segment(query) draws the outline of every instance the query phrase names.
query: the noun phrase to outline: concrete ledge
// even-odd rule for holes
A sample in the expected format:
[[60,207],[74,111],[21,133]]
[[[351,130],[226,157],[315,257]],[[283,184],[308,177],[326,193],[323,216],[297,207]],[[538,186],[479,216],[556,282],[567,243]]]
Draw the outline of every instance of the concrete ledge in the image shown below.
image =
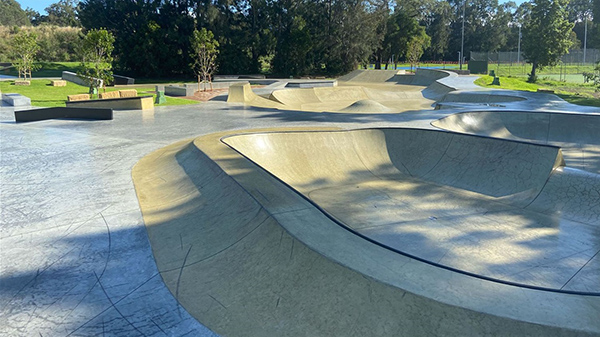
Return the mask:
[[1,96],[1,100],[6,104],[10,106],[18,107],[23,106],[30,106],[31,102],[30,98],[27,97],[20,94],[13,93],[10,93],[6,94],[0,94]]
[[[67,71],[63,71],[62,74],[62,79],[80,85],[85,86],[89,86],[89,80],[86,78],[81,77],[75,73]],[[94,78],[93,80],[96,81],[98,87],[102,87],[103,85],[103,81],[99,79]]]
[[170,96],[193,96],[196,90],[197,90],[197,85],[195,88],[190,86],[185,85],[183,86],[173,85],[169,85],[164,87],[165,95]]
[[113,109],[95,108],[83,108],[61,107],[56,107],[54,108],[47,108],[15,111],[15,122],[25,122],[38,121],[50,119],[60,119],[64,118],[71,119],[113,120]]
[[66,103],[67,107],[79,107],[102,108],[109,108],[115,110],[148,110],[154,108],[153,97],[151,96],[142,96],[138,97],[115,98],[96,100],[73,101]]
[[134,78],[118,75],[113,75],[115,85],[131,85],[135,84],[135,80]]
[[285,87],[294,88],[303,88],[324,87],[333,87],[337,86],[337,80],[324,80],[320,81],[316,81],[294,82],[288,82]]

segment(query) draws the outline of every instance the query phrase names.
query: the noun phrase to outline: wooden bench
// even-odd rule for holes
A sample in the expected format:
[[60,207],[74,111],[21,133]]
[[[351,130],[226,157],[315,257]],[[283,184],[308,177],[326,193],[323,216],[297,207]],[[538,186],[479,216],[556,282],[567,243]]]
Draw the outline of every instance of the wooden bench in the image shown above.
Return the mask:
[[75,95],[69,95],[67,96],[67,100],[68,102],[79,101],[89,100],[90,99],[90,95],[88,94],[79,94]]
[[137,90],[133,89],[129,89],[125,90],[119,90],[119,94],[121,98],[133,97],[137,97]]
[[56,87],[62,87],[66,86],[67,81],[65,80],[51,80],[51,86]]
[[102,99],[106,99],[119,98],[121,97],[119,91],[113,91],[111,92],[104,92],[99,94],[99,98]]

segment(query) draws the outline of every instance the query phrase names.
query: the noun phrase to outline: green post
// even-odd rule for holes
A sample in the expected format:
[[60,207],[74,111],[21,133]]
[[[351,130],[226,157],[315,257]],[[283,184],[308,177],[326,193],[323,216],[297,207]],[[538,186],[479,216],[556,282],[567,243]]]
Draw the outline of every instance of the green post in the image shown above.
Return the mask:
[[157,91],[156,93],[156,97],[155,104],[162,104],[166,103],[166,98],[164,92],[165,91]]

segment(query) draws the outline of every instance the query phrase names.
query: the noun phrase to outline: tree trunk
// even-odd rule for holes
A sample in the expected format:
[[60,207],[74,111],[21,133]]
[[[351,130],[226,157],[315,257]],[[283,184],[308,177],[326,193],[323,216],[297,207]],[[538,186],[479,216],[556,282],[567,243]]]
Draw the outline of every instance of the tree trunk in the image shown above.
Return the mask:
[[536,77],[537,61],[534,61],[532,64],[532,69],[529,78],[529,82],[534,83],[535,83],[537,79]]

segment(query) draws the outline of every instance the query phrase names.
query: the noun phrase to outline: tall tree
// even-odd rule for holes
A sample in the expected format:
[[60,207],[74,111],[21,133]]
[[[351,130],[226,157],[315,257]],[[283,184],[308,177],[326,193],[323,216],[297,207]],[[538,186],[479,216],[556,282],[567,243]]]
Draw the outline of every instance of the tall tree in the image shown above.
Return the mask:
[[0,0],[0,25],[7,26],[26,26],[30,25],[30,22],[25,11],[21,7],[15,0]]
[[114,46],[115,38],[111,33],[104,29],[92,29],[84,36],[81,47],[81,56],[82,58],[80,75],[88,79],[90,94],[98,89],[100,84],[96,79],[103,80],[103,86],[113,78],[112,73],[112,53]]
[[569,0],[534,0],[530,17],[523,27],[522,51],[527,61],[532,64],[532,68],[529,78],[530,83],[537,80],[536,73],[537,69],[542,67],[556,65],[559,61],[562,55],[566,54],[572,43],[570,33],[574,25],[568,21],[566,6]]
[[441,60],[447,52],[449,47],[448,43],[451,31],[450,26],[453,18],[450,4],[446,1],[438,1],[432,13],[430,24],[426,27],[426,32],[431,38],[431,44],[427,54],[431,60]]
[[74,0],[60,0],[57,2],[52,4],[45,9],[47,16],[41,20],[50,24],[60,26],[80,27],[81,25],[78,16],[78,1]]
[[191,65],[197,76],[198,82],[198,91],[201,91],[201,83],[210,83],[211,89],[212,91],[212,76],[216,68],[216,58],[219,51],[218,49],[219,45],[211,31],[202,28],[201,30],[194,30],[191,39],[190,37],[193,53],[191,55],[194,61]]
[[28,75],[31,80],[31,72],[37,68],[34,62],[36,53],[39,49],[39,45],[37,43],[37,35],[31,32],[22,31],[13,37],[12,44],[12,49],[14,53],[14,58],[13,65],[17,68],[20,78],[27,80]]

